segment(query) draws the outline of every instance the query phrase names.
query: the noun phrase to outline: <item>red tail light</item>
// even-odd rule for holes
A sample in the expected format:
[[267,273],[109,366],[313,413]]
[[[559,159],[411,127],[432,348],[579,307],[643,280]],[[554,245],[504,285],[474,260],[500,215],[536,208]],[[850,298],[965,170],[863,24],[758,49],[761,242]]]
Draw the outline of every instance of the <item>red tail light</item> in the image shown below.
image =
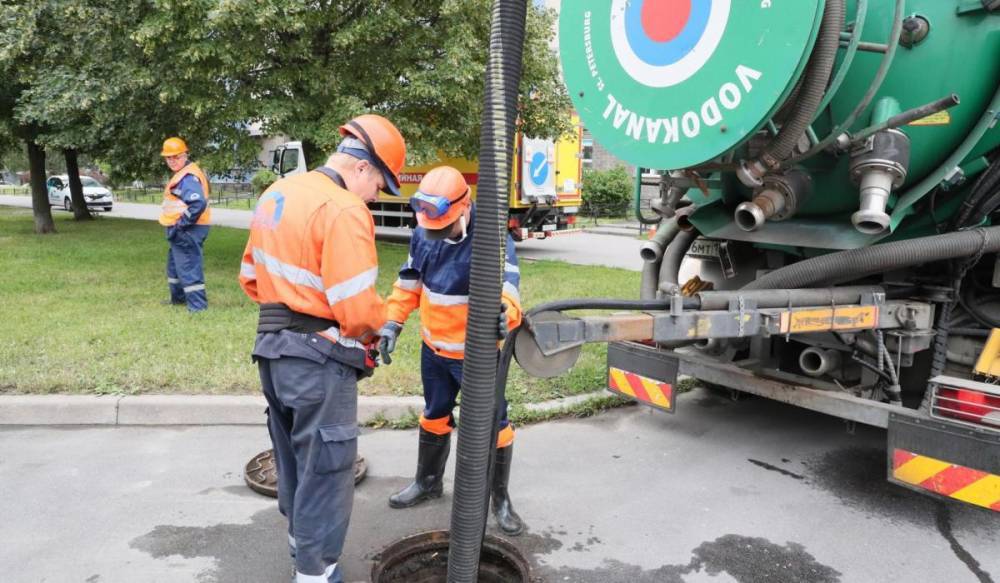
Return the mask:
[[944,383],[939,383],[935,390],[932,409],[932,414],[936,416],[954,419],[992,428],[1000,428],[1000,388],[993,385],[949,377],[937,377]]
[[520,227],[520,222],[518,218],[516,217],[510,217],[508,221],[508,228],[511,229],[516,229]]

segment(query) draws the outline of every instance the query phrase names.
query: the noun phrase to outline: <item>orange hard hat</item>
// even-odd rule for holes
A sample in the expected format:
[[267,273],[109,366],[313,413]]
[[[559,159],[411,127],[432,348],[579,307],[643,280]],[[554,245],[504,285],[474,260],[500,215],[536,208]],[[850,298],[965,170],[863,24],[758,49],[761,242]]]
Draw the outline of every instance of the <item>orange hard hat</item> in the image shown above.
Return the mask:
[[178,137],[170,137],[163,142],[161,156],[165,157],[178,155],[185,152],[188,152],[188,148],[184,140]]
[[342,136],[352,136],[364,144],[368,151],[374,154],[376,161],[383,173],[386,183],[386,192],[399,196],[399,174],[404,166],[406,154],[406,146],[404,138],[396,127],[387,119],[377,114],[365,114],[355,118],[340,127],[339,131]]
[[[450,166],[439,166],[428,172],[420,182],[417,192],[411,200],[411,204],[416,211],[418,225],[430,231],[438,231],[447,229],[458,220],[471,203],[470,188],[461,172]],[[433,210],[436,198],[447,202],[446,206],[438,203],[437,208],[446,207],[443,213],[426,212],[421,209],[422,204],[427,205]]]

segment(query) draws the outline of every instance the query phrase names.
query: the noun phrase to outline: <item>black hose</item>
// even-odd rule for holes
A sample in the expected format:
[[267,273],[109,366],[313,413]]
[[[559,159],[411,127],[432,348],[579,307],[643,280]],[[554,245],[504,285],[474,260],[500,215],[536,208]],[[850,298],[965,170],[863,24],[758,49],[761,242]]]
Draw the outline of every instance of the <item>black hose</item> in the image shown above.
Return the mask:
[[518,95],[521,76],[527,9],[527,0],[494,0],[487,67],[485,98],[480,140],[480,182],[477,199],[472,245],[469,306],[462,388],[462,422],[456,453],[457,462],[452,509],[447,581],[451,583],[474,583],[478,580],[479,562],[489,506],[489,475],[496,442],[496,417],[499,404],[496,398],[498,363],[496,325],[500,311],[506,236],[506,204],[501,205],[509,193]]
[[750,283],[742,289],[780,289],[813,287],[833,284],[854,280],[895,269],[946,260],[971,257],[980,254],[1000,251],[1000,227],[987,227],[977,229],[911,239],[833,253],[801,261],[771,272]]
[[[990,206],[990,199],[996,199],[1000,192],[1000,158],[998,158],[981,174],[970,190],[970,194],[963,203],[951,226],[955,230],[976,224],[993,210]],[[981,209],[986,209],[985,212],[974,212]],[[997,206],[995,201],[993,207]]]
[[783,124],[779,132],[759,157],[767,168],[775,168],[783,161],[790,157],[797,143],[811,124],[824,97],[834,66],[840,42],[840,35],[843,25],[845,13],[844,0],[827,0],[824,11],[815,49],[807,68],[805,80],[797,97],[795,109],[790,113],[787,122]]

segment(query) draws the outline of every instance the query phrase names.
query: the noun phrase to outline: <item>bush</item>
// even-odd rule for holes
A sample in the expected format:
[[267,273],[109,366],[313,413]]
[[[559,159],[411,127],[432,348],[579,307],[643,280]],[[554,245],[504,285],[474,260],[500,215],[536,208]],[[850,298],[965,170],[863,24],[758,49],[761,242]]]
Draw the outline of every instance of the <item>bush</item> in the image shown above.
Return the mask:
[[268,169],[262,169],[255,174],[251,179],[251,183],[254,193],[259,196],[272,184],[279,178],[275,173]]
[[626,213],[632,199],[634,186],[632,178],[622,165],[606,171],[592,170],[585,173],[582,183],[582,197],[585,205],[591,214],[607,216]]

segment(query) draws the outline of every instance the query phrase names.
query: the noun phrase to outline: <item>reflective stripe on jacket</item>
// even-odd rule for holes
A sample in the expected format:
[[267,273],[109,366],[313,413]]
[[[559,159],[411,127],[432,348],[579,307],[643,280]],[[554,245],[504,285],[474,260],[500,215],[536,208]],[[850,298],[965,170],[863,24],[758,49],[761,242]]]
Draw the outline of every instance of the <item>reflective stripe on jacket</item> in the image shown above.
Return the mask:
[[204,201],[204,210],[192,223],[200,225],[209,225],[211,221],[211,210],[209,206],[209,198],[210,192],[208,179],[196,163],[191,162],[174,174],[165,187],[159,223],[164,226],[172,226],[181,221],[183,216],[187,215],[188,219],[191,219],[188,203],[184,200],[180,187],[182,180],[189,175],[195,177],[200,184],[202,191],[201,195]]
[[375,291],[378,268],[373,219],[366,205],[358,196],[335,184],[332,179],[316,171],[278,180],[261,196],[254,213],[248,242],[243,256],[239,281],[246,294],[257,303],[280,303],[297,312],[335,321],[340,325],[318,334],[344,348],[361,349],[387,321],[385,304]]
[[[418,227],[411,238],[409,256],[401,268],[392,293],[388,300],[388,319],[403,323],[414,309],[420,308],[421,333],[424,343],[444,358],[464,359],[466,325],[468,317],[469,279],[471,267],[472,237],[472,224],[467,235],[462,241],[428,240],[422,227]],[[507,305],[508,325],[511,330],[521,323],[522,313],[519,292],[520,275],[513,240],[508,234],[507,240],[502,301]]]

